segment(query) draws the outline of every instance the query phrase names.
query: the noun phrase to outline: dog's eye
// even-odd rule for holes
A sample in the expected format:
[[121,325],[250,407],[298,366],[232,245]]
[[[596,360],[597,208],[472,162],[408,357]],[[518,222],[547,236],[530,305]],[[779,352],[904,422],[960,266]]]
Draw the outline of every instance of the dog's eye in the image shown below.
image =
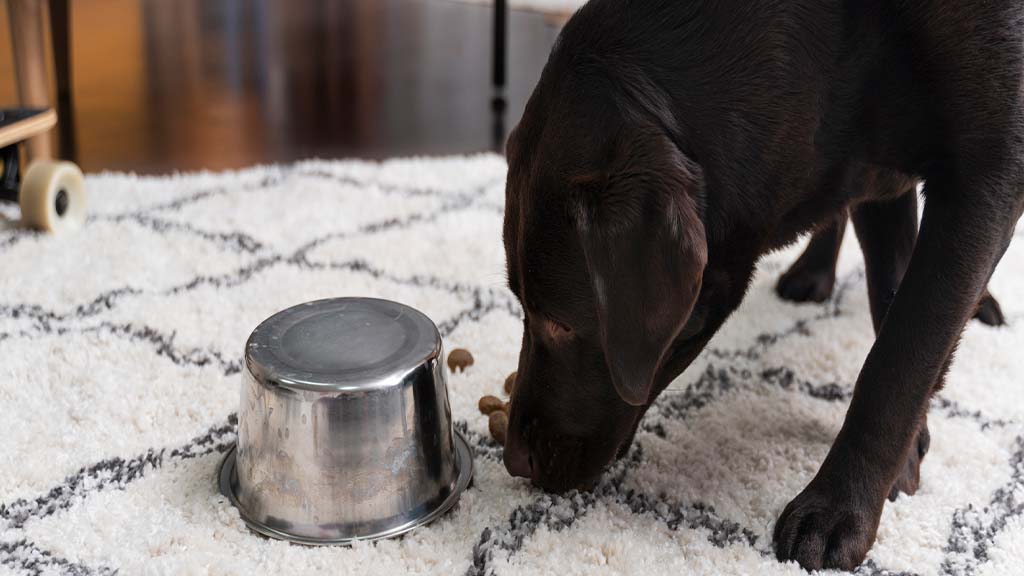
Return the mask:
[[573,332],[572,328],[560,322],[547,318],[549,319],[545,319],[545,326],[549,336],[554,339],[561,340],[571,336]]

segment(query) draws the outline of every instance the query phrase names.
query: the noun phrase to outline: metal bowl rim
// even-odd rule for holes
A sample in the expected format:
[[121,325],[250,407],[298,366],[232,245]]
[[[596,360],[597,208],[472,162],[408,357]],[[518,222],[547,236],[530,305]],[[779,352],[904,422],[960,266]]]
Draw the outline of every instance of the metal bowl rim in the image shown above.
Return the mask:
[[458,477],[453,490],[437,507],[426,512],[420,517],[395,527],[371,535],[336,539],[328,539],[314,538],[290,534],[267,525],[252,518],[241,505],[231,486],[235,470],[237,443],[233,445],[222,460],[218,476],[219,490],[239,512],[242,519],[250,530],[270,538],[310,546],[352,545],[357,542],[381,540],[398,536],[430,523],[447,513],[456,504],[471,481],[474,473],[474,465],[472,451],[467,441],[459,431],[454,430],[456,459],[458,470]]
[[[363,392],[390,388],[410,371],[434,361],[441,362],[443,354],[443,341],[436,324],[424,313],[415,307],[393,300],[382,298],[355,296],[323,298],[291,306],[268,317],[257,325],[246,340],[243,360],[244,368],[265,387],[278,388],[299,392],[333,393],[346,392]],[[313,373],[302,373],[298,371],[290,375],[285,375],[275,370],[270,370],[252,360],[248,351],[256,333],[274,320],[297,308],[335,302],[342,300],[357,300],[399,305],[427,322],[423,324],[432,328],[435,344],[432,350],[425,356],[417,361],[417,366],[408,368],[405,374],[397,370],[386,378],[371,382],[347,383],[343,382],[331,383],[316,381]]]

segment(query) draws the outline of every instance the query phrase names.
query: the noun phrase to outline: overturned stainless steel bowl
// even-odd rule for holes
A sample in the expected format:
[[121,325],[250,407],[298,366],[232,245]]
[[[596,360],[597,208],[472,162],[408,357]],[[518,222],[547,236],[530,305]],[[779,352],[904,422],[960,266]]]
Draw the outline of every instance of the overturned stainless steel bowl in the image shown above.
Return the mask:
[[472,477],[472,455],[466,442],[452,427],[440,336],[435,325],[418,310],[391,301],[362,298],[342,298],[312,302],[291,308],[266,319],[250,336],[245,353],[237,447],[227,455],[221,468],[220,486],[251,529],[267,536],[305,544],[340,544],[395,536],[436,519],[454,505]]

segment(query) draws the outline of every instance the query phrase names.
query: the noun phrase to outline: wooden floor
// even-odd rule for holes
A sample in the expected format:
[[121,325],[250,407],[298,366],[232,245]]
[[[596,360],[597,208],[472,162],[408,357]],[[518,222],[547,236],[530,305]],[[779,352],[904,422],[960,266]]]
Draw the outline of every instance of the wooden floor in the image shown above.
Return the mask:
[[[443,0],[72,0],[73,101],[77,117],[79,161],[87,172],[107,169],[157,173],[205,168],[220,169],[314,157],[382,157],[400,155],[465,153],[495,148],[495,117],[491,109],[491,8]],[[510,24],[508,111],[504,119],[506,128],[517,121],[559,29],[541,14],[513,12]],[[0,2],[0,107],[16,104],[7,20]]]

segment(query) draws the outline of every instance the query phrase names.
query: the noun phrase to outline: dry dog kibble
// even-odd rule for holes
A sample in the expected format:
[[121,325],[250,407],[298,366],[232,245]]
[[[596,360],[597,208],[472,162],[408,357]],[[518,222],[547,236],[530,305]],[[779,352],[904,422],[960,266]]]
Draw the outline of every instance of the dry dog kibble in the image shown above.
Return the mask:
[[512,372],[506,379],[504,383],[504,391],[506,395],[511,396],[515,386],[517,374],[517,372]]
[[508,417],[505,412],[500,410],[491,413],[489,417],[489,430],[492,436],[497,442],[503,446],[505,445],[507,426],[508,428]]
[[506,404],[500,399],[494,396],[489,395],[481,398],[478,405],[480,412],[485,415],[489,415],[497,411],[504,411]]
[[474,359],[471,353],[467,350],[460,348],[452,350],[452,351],[449,355],[447,363],[450,370],[453,374],[457,370],[462,372],[468,367],[474,365]]

